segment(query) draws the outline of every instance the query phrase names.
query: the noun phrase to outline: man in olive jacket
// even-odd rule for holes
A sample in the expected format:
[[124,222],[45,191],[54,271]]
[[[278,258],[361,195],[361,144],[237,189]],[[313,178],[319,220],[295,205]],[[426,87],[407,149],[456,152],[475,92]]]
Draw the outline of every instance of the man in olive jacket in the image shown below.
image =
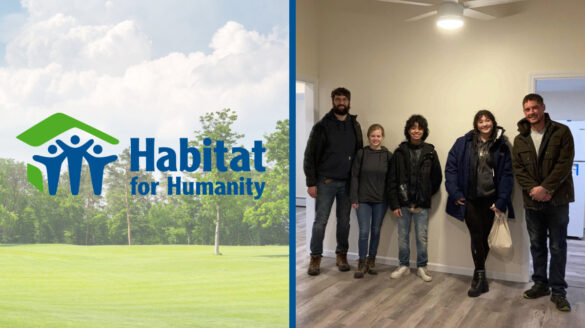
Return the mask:
[[333,109],[313,126],[304,155],[304,169],[309,196],[316,198],[315,219],[312,229],[312,235],[310,244],[311,258],[308,270],[308,275],[318,275],[320,271],[320,263],[323,250],[323,240],[333,201],[336,200],[337,232],[336,230],[337,245],[336,252],[337,256],[336,263],[340,271],[349,271],[350,267],[347,261],[348,241],[350,227],[349,225],[351,205],[349,197],[349,180],[353,159],[358,149],[364,148],[361,128],[354,115],[349,115],[351,92],[344,88],[336,88],[331,94]]
[[[522,189],[526,217],[527,229],[529,233],[534,272],[532,279],[534,283],[533,287],[523,293],[524,298],[532,299],[548,295],[552,289],[551,300],[560,311],[570,311],[570,305],[566,298],[566,289],[565,272],[567,253],[567,228],[569,220],[569,203],[574,201],[574,194],[572,176],[572,169],[574,154],[574,144],[572,135],[567,126],[551,120],[545,109],[543,98],[537,94],[529,94],[523,98],[523,109],[525,118],[518,122],[519,135],[514,139],[513,156],[513,165],[516,178]],[[550,271],[547,279],[547,234],[550,239]]]

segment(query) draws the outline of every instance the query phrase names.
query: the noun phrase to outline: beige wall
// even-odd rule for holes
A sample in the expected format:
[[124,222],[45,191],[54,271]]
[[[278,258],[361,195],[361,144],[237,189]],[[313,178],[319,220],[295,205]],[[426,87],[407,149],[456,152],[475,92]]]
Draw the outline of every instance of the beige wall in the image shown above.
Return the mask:
[[[319,82],[319,116],[324,115],[330,107],[329,91],[338,86],[345,86],[352,91],[352,113],[357,114],[364,131],[372,122],[381,123],[386,129],[385,146],[392,150],[404,139],[403,128],[405,120],[415,112],[428,118],[431,133],[427,141],[435,145],[443,168],[449,150],[456,138],[470,130],[473,114],[484,107],[492,111],[511,139],[516,135],[516,122],[522,117],[521,98],[532,89],[532,77],[536,75],[560,74],[585,75],[585,3],[581,0],[532,0],[524,4],[512,4],[503,9],[488,8],[485,12],[504,16],[492,21],[466,20],[466,25],[460,31],[448,32],[437,30],[432,19],[405,24],[404,19],[423,13],[425,8],[384,3],[375,1],[345,0],[299,1],[297,5],[297,65],[299,74],[313,75]],[[473,266],[469,248],[469,234],[464,224],[446,215],[444,211],[447,194],[443,186],[434,199],[429,226],[429,264],[432,269],[451,272],[470,273]],[[515,244],[513,258],[503,261],[490,255],[487,266],[493,277],[522,281],[528,278],[529,253],[520,193],[516,188],[513,200],[519,219],[509,222]],[[387,213],[383,227],[378,257],[395,265],[397,256],[396,218]],[[328,225],[325,247],[330,255],[335,248],[335,219],[333,214]],[[349,252],[357,253],[357,222],[353,213]],[[301,39],[316,25],[318,62],[312,61],[315,42]],[[547,109],[554,120],[556,110],[548,105]],[[411,259],[415,260],[416,251],[411,251]]]
[[316,15],[317,0],[296,0],[296,49],[296,73],[297,79],[311,80],[314,83],[318,76],[318,49],[317,45],[318,31]]

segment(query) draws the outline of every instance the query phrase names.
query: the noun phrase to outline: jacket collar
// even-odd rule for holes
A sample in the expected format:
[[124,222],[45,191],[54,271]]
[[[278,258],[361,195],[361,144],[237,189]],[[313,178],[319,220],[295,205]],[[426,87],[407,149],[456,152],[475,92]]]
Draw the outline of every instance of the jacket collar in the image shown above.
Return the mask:
[[[434,146],[423,141],[420,147],[422,149],[423,153],[429,152],[433,150],[434,150]],[[399,149],[407,153],[410,147],[409,145],[409,141],[404,141],[402,142],[401,142],[397,149],[398,151]]]
[[[531,128],[529,121],[525,118],[524,118],[517,123],[519,133],[524,136],[526,136],[530,134]],[[551,126],[552,122],[548,113],[545,112],[545,130],[549,128]]]
[[[504,138],[505,138],[504,135],[505,130],[504,128],[500,126],[496,126],[497,133],[495,141],[498,141]],[[466,133],[464,137],[469,141],[473,140],[473,135],[474,137],[475,130],[471,130],[467,133]]]
[[[332,108],[325,116],[325,118],[332,119],[338,120],[334,113]],[[357,114],[349,114],[348,112],[348,116],[352,121],[356,121],[357,117]]]
[[372,149],[369,145],[368,145],[363,148],[373,152],[379,152],[383,151],[385,152],[389,151],[385,146],[381,145],[381,149],[377,150]]

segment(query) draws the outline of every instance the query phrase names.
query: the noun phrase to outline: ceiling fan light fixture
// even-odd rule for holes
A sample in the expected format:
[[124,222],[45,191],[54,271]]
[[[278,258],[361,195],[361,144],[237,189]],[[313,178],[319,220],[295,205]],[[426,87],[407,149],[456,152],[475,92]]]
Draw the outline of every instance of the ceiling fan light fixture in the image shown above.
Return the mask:
[[461,16],[453,15],[446,15],[444,16],[440,16],[438,20],[437,21],[437,26],[443,29],[450,30],[454,30],[460,28],[464,25],[464,22]]
[[448,30],[452,30],[457,29],[463,26],[463,13],[464,9],[463,5],[457,2],[443,2],[438,9],[438,17],[437,24],[440,28]]

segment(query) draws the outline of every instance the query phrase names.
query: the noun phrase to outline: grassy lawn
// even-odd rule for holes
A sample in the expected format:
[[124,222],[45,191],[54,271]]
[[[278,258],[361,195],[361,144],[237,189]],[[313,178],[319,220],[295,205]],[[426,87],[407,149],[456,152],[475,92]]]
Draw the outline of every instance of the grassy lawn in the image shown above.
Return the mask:
[[288,327],[288,246],[224,246],[220,248],[223,256],[213,256],[213,246],[90,246],[58,245],[0,245],[0,327],[100,327]]

